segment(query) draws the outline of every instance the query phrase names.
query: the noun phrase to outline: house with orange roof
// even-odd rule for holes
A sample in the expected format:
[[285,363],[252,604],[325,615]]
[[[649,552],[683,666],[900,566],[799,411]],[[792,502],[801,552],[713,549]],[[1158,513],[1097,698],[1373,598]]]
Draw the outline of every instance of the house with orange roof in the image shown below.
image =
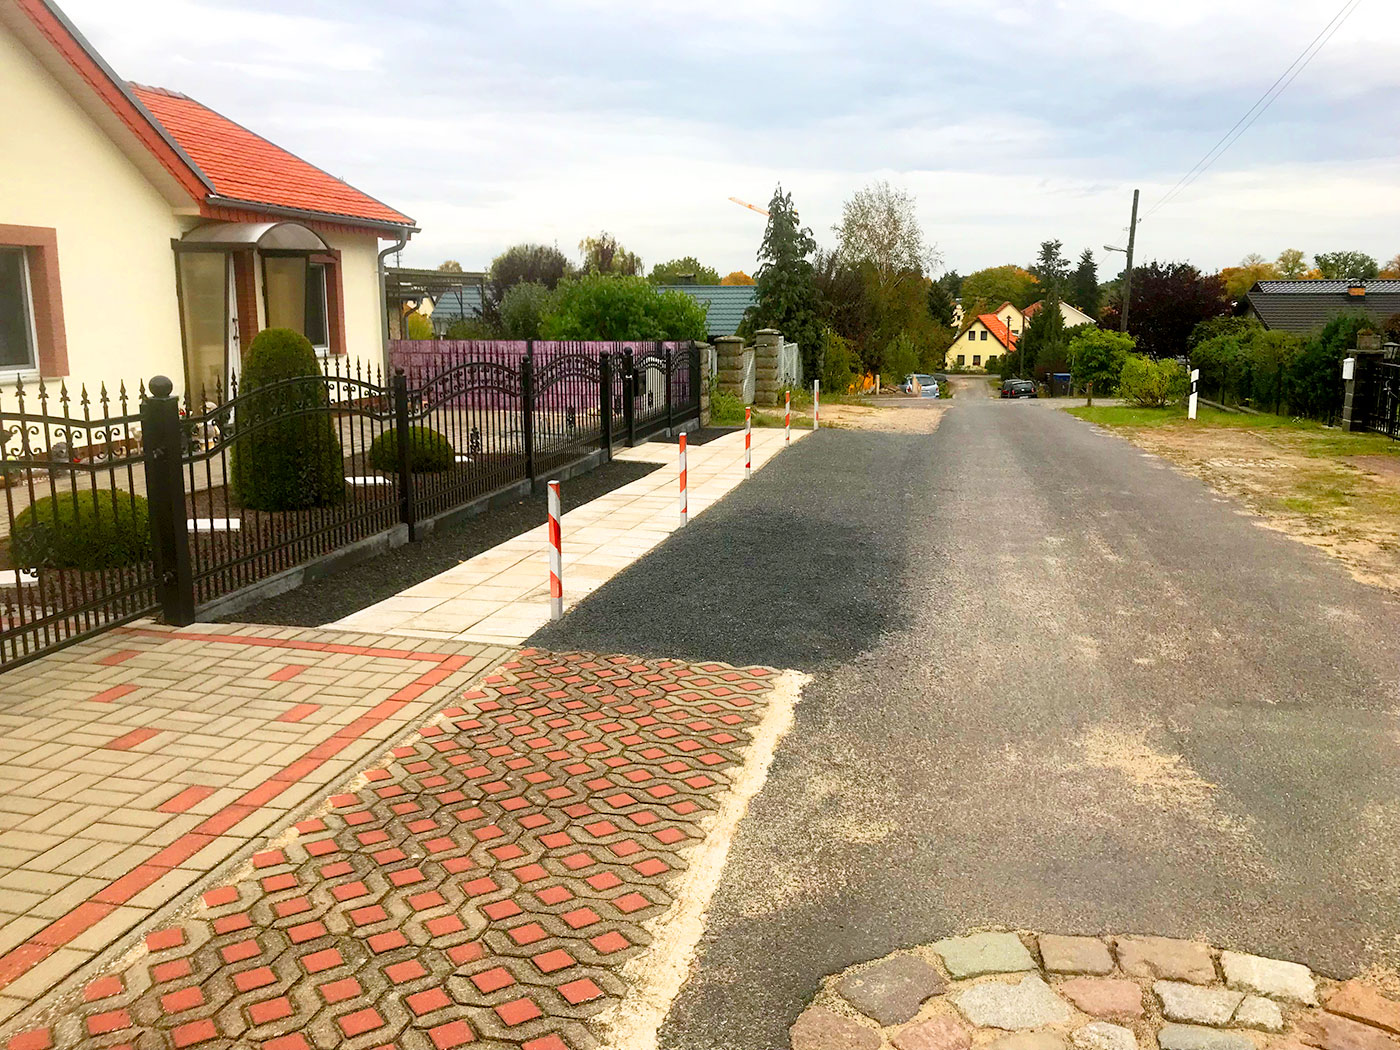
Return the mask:
[[285,327],[304,332],[323,357],[376,364],[385,359],[383,258],[417,231],[412,219],[184,94],[123,81],[50,0],[0,0],[0,96],[7,100],[0,136],[0,263],[0,391],[11,389],[14,379],[81,382],[91,391],[166,374],[196,402],[212,399],[238,372],[242,350],[263,327]]
[[984,313],[975,318],[965,331],[959,335],[947,352],[945,359],[946,366],[967,369],[971,371],[985,371],[990,358],[998,358],[1016,348],[1019,332],[1011,329],[1005,321],[995,313]]

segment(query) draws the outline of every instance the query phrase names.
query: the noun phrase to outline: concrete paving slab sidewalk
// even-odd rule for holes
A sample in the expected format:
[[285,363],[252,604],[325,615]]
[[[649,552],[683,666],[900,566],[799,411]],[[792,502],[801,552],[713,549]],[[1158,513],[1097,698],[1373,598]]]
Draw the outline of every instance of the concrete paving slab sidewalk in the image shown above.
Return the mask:
[[145,623],[107,633],[8,672],[0,683],[0,1022],[71,973],[332,782],[505,656],[506,649],[472,643],[436,643],[297,628],[212,624],[176,629]]
[[[429,639],[518,645],[549,621],[547,529],[542,524],[428,580],[326,626]],[[663,468],[565,514],[561,522],[565,609],[571,607],[666,539],[678,526],[678,445],[654,442],[616,453],[615,459],[660,463]],[[688,449],[689,514],[693,519],[744,481],[744,434],[739,431]],[[752,462],[755,473],[787,447],[782,429],[758,429],[753,432]],[[810,432],[793,430],[790,441],[797,442]]]

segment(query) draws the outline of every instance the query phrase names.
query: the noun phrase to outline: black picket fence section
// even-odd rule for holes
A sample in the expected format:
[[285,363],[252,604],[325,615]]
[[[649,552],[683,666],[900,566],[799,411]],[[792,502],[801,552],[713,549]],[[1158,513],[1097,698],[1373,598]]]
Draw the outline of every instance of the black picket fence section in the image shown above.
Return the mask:
[[[158,613],[177,626],[194,622],[201,608],[403,525],[414,540],[421,522],[523,481],[534,481],[596,450],[609,458],[615,443],[632,443],[699,417],[700,355],[694,344],[616,345],[550,343],[513,348],[455,343],[428,363],[385,376],[331,360],[323,376],[287,379],[246,390],[208,391],[180,402],[167,378],[156,377],[131,400],[125,390],[90,405],[85,390],[73,405],[63,387],[55,400],[43,389],[0,401],[0,479],[8,480],[0,562],[0,670],[138,617]],[[70,542],[94,530],[114,543],[83,544]]]
[[[111,396],[104,385],[93,399],[83,387],[74,398],[63,383],[54,391],[41,381],[29,389],[22,381],[0,392],[0,485],[5,511],[0,524],[0,669],[156,611],[155,578],[143,492],[144,478],[139,405],[146,393],[139,387],[133,396],[123,385]],[[109,539],[105,545],[94,546],[80,542],[80,521]]]
[[1385,434],[1400,441],[1400,360],[1384,360],[1374,355],[1358,355],[1357,366],[1355,404],[1352,411],[1357,428]]

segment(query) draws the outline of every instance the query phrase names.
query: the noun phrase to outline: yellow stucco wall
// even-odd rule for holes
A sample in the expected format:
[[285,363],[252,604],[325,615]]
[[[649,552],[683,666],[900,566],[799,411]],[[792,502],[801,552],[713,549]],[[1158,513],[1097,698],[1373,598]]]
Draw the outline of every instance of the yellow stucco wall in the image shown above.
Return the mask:
[[[66,376],[43,375],[46,382],[66,378],[70,387],[129,384],[163,373],[182,389],[184,372],[174,254],[170,243],[204,220],[193,214],[177,214],[175,204],[160,191],[4,25],[0,23],[0,98],[5,102],[0,128],[0,224],[55,228],[69,367]],[[329,246],[341,250],[346,349],[350,359],[378,366],[382,361],[380,294],[377,272],[378,239],[374,234],[322,233]],[[14,375],[0,375],[0,403],[13,408]],[[262,319],[262,268],[255,268],[260,326]],[[33,372],[25,374],[26,388],[33,390]],[[194,201],[181,202],[181,211],[193,211]]]
[[[946,367],[962,367],[972,371],[985,370],[985,365],[989,356],[1000,356],[1003,352],[1003,347],[980,321],[974,321],[967,331],[959,335],[948,350],[945,359]],[[979,363],[973,364],[974,355],[980,357]],[[976,340],[969,340],[969,334],[976,335]],[[963,356],[963,362],[958,361],[959,354]]]
[[381,297],[377,268],[377,254],[381,246],[377,236],[368,234],[322,233],[323,237],[331,248],[340,250],[344,298],[346,354],[352,363],[358,359],[369,367],[381,367],[383,360]]
[[[0,223],[55,228],[70,378],[90,386],[157,374],[179,375],[182,361],[171,239],[180,237],[184,227],[169,203],[6,28],[0,26],[0,98],[5,100],[0,136]],[[8,395],[14,381],[0,380]]]

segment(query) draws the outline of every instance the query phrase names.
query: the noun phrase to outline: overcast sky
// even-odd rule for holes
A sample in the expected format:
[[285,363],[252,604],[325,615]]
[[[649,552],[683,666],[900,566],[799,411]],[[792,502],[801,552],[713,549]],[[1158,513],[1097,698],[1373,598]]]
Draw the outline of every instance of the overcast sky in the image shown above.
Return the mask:
[[[701,5],[629,0],[118,0],[60,0],[68,15],[123,77],[184,92],[414,217],[420,227],[403,262],[431,267],[449,256],[476,270],[511,242],[552,241],[574,257],[579,238],[606,228],[650,264],[690,253],[721,271],[753,270],[764,219],[726,200],[731,194],[763,206],[780,180],[821,243],[830,243],[843,198],[878,177],[915,192],[922,225],[950,269],[1029,261],[1044,238],[1062,239],[1068,254],[1123,241],[1135,185],[1147,211],[1251,105],[1338,10],[1342,0],[974,0],[898,3],[843,0],[759,0]],[[1234,264],[1248,251],[1361,249],[1384,261],[1399,251],[1400,3],[1364,0],[1355,14],[1280,99],[1202,179],[1139,226],[1139,258],[1187,259],[1207,270]]]

